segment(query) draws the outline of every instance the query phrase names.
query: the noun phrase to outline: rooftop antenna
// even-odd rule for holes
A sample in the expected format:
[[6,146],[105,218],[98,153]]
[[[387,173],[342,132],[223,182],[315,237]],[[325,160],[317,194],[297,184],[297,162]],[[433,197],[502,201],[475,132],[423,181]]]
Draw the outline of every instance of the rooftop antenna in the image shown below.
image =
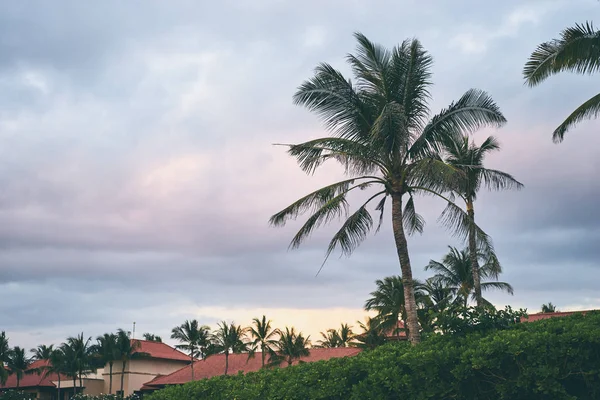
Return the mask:
[[136,323],[134,320],[133,324],[132,339],[135,339],[135,329]]

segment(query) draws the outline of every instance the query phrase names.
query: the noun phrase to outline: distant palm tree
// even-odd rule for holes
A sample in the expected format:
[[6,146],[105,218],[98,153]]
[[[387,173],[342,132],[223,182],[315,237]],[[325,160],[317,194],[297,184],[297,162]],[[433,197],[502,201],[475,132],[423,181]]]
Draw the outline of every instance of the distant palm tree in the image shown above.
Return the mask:
[[286,361],[288,366],[292,365],[293,361],[310,355],[310,337],[304,337],[302,333],[296,333],[295,329],[286,327],[286,330],[281,332],[280,338],[270,353],[269,364],[272,365],[278,365],[285,361]]
[[315,347],[322,348],[329,348],[348,347],[351,343],[355,336],[353,332],[351,327],[347,324],[341,324],[340,329],[330,329],[325,332],[320,332],[322,339],[318,341]]
[[[434,271],[436,274],[433,278],[450,289],[455,296],[457,301],[466,307],[470,296],[474,297],[474,290],[473,275],[471,270],[472,266],[468,249],[460,250],[449,246],[450,252],[443,257],[442,262],[431,260],[425,269]],[[493,289],[498,289],[513,294],[513,287],[508,283],[496,281],[502,271],[497,263],[485,263],[479,269],[482,290]],[[490,304],[487,300],[482,299],[485,306]]]
[[251,344],[254,349],[260,348],[261,352],[261,365],[263,369],[265,366],[265,358],[270,349],[275,345],[277,341],[276,337],[281,333],[278,329],[273,329],[271,325],[271,320],[267,320],[264,314],[261,319],[255,318],[253,319],[253,323],[248,332],[254,340]]
[[118,358],[121,362],[121,374],[120,389],[121,397],[125,397],[124,388],[124,379],[127,363],[133,359],[147,357],[148,354],[139,351],[141,347],[141,344],[139,340],[132,340],[127,332],[122,329],[118,329],[117,334],[117,350]]
[[361,333],[356,335],[354,339],[353,346],[364,349],[373,349],[385,343],[386,341],[385,335],[384,335],[378,320],[374,318],[368,317],[364,323],[357,320],[360,328],[364,331]]
[[214,344],[216,353],[223,353],[225,356],[225,370],[224,374],[228,375],[229,354],[238,354],[244,352],[249,351],[249,346],[246,342],[245,344],[246,330],[240,326],[233,323],[227,324],[224,320],[218,324],[218,329],[214,332],[212,341]]
[[75,370],[75,376],[78,376],[80,391],[83,391],[83,376],[94,370],[95,370],[93,358],[94,354],[94,349],[91,344],[91,337],[85,338],[82,333],[75,337],[69,337],[66,342],[68,350],[65,348],[62,349],[66,356],[71,358],[67,362],[71,364],[69,369],[70,371]]
[[177,340],[181,343],[175,346],[178,349],[186,351],[190,357],[191,372],[192,376],[192,381],[195,380],[194,375],[194,363],[197,357],[204,358],[206,355],[204,350],[208,347],[210,340],[210,328],[205,325],[200,325],[196,319],[190,321],[186,320],[183,324],[172,329],[171,338]]
[[10,356],[10,349],[8,339],[4,330],[0,334],[0,384],[3,385],[5,384],[8,377],[8,372],[5,367],[5,364],[9,362]]
[[41,367],[37,368],[37,373],[47,375],[56,374],[57,378],[57,399],[61,400],[61,381],[62,375],[66,375],[67,371],[66,364],[66,358],[64,353],[61,348],[56,348],[58,349],[53,349],[48,359],[49,362]]
[[37,347],[30,350],[33,354],[33,359],[36,360],[49,360],[49,359],[51,355],[54,350],[54,346],[52,345],[47,346],[42,344]]
[[452,289],[443,283],[439,279],[429,278],[423,282],[419,282],[415,285],[423,296],[423,302],[426,308],[433,308],[435,312],[445,309],[451,302],[453,296]]
[[162,339],[160,336],[150,333],[144,333],[143,336],[144,340],[162,343]]
[[479,232],[475,223],[475,216],[474,205],[479,189],[484,186],[491,190],[520,189],[524,186],[508,173],[497,170],[485,168],[483,164],[486,155],[491,152],[499,150],[500,146],[497,140],[490,136],[479,146],[469,141],[467,136],[454,135],[447,138],[445,142],[446,163],[461,172],[456,178],[452,187],[453,193],[464,201],[467,213],[465,218],[465,213],[457,213],[455,208],[450,207],[445,210],[441,218],[446,224],[453,228],[458,235],[467,239],[473,277],[474,297],[478,307],[483,306],[478,263],[478,254],[483,253],[488,263],[498,263],[491,241],[484,232]]
[[550,302],[546,304],[544,304],[542,305],[541,310],[542,313],[552,313],[556,312],[556,306]]
[[77,392],[77,379],[79,368],[79,361],[80,357],[75,346],[68,341],[61,344],[60,349],[64,357],[63,372],[69,377],[73,380],[73,386],[74,394],[78,393]]
[[[288,154],[296,158],[304,172],[311,173],[328,160],[338,161],[345,169],[348,178],[324,187],[305,196],[271,217],[270,224],[280,226],[304,213],[312,214],[291,241],[290,248],[296,248],[308,238],[316,228],[343,217],[345,221],[329,243],[325,259],[339,247],[344,255],[350,255],[367,236],[375,225],[368,205],[377,200],[378,230],[385,213],[386,198],[391,197],[391,217],[393,233],[404,285],[406,316],[410,340],[414,345],[420,341],[416,301],[414,293],[412,272],[406,235],[423,231],[424,219],[415,212],[414,195],[421,193],[439,196],[447,202],[453,203],[441,194],[457,172],[439,159],[442,140],[451,133],[467,134],[486,126],[499,126],[505,123],[505,118],[491,97],[481,90],[471,89],[429,120],[429,110],[432,59],[417,39],[407,40],[390,50],[368,40],[363,34],[355,33],[358,44],[356,54],[346,56],[355,77],[355,83],[348,79],[330,65],[323,63],[317,66],[315,76],[302,84],[294,96],[294,102],[307,108],[322,119],[331,136],[289,146]],[[370,187],[377,189],[354,213],[349,214],[348,194]]]
[[[530,56],[524,68],[523,72],[526,82],[530,86],[536,86],[550,76],[566,71],[574,72],[580,74],[591,74],[600,70],[600,31],[595,31],[592,23],[587,22],[583,24],[577,24],[562,31],[559,38],[540,44]],[[600,94],[596,94],[571,113],[553,132],[553,141],[557,143],[562,141],[567,131],[578,123],[586,119],[597,118],[600,113]]]
[[103,366],[107,364],[109,365],[109,394],[112,394],[113,372],[113,366],[115,361],[120,360],[120,357],[118,345],[118,336],[113,333],[105,333],[104,335],[96,337],[97,343],[95,346],[95,350],[100,359],[103,364]]
[[26,373],[31,373],[35,371],[28,371],[28,368],[32,361],[32,359],[26,356],[25,349],[15,346],[10,352],[10,354],[7,365],[10,375],[16,375],[16,388],[18,389],[20,386],[20,381]]
[[397,327],[399,319],[406,323],[405,299],[403,281],[400,276],[385,277],[383,280],[376,280],[377,289],[369,294],[372,296],[365,302],[365,310],[370,311],[375,311],[378,313],[376,317],[379,327],[384,330],[394,330],[393,334],[400,336],[400,331]]

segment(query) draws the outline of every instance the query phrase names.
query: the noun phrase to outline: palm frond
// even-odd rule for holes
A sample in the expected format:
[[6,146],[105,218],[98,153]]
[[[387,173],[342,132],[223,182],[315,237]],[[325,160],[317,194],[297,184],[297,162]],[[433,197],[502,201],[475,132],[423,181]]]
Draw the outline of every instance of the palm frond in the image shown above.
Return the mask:
[[556,143],[562,142],[567,131],[581,121],[588,119],[597,118],[600,114],[600,94],[597,94],[585,102],[569,115],[553,133],[553,141]]
[[560,39],[556,39],[540,44],[530,56],[524,68],[523,72],[526,82],[530,86],[535,86],[552,75],[565,71],[571,71],[580,74],[590,74],[600,70],[600,31],[595,31],[591,23],[587,22],[583,24],[577,24],[562,31]]
[[513,287],[509,284],[505,282],[491,281],[487,282],[485,282],[481,283],[481,290],[495,289],[499,290],[504,291],[512,295],[514,294],[514,290]]
[[473,224],[475,228],[478,250],[487,255],[494,253],[494,249],[491,238],[474,222],[462,208],[451,202],[448,202],[446,207],[438,219],[439,222],[451,231],[453,235],[464,241],[468,238],[470,224]]
[[487,92],[476,89],[470,89],[462,95],[458,101],[451,103],[449,107],[443,110],[437,115],[433,117],[423,130],[422,134],[415,140],[408,153],[413,157],[417,157],[424,154],[428,151],[437,152],[441,151],[444,140],[449,135],[465,135],[473,132],[485,126],[501,127],[506,121],[498,106]]
[[383,196],[379,203],[377,205],[375,209],[376,210],[380,212],[378,224],[376,230],[376,234],[380,229],[382,225],[384,216],[385,204],[387,197],[388,196]]
[[385,48],[370,41],[367,37],[357,31],[354,35],[357,42],[356,55],[351,54],[347,56],[347,60],[351,66],[355,76],[358,79],[357,84],[362,90],[375,94],[384,94],[389,85],[388,81],[388,72],[391,56],[390,52]]
[[425,225],[425,221],[423,217],[415,212],[414,199],[412,195],[410,195],[403,212],[403,223],[408,235],[412,235],[416,232],[422,234]]
[[374,147],[382,149],[385,154],[390,156],[390,158],[399,153],[400,149],[406,147],[409,139],[406,121],[406,117],[403,111],[403,107],[399,104],[394,102],[390,102],[384,105],[379,115],[373,124],[370,132],[372,142]]
[[511,189],[520,190],[525,186],[521,182],[517,181],[513,176],[507,173],[500,171],[491,169],[474,167],[472,168],[476,170],[480,173],[482,183],[490,190],[513,190]]

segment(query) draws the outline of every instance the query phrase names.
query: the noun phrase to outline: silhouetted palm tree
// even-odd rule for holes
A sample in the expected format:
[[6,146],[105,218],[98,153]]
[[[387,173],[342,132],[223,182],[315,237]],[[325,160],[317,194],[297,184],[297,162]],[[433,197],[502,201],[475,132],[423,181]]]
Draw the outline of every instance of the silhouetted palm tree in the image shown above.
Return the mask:
[[229,354],[237,354],[248,351],[249,347],[247,343],[245,343],[246,332],[247,331],[240,326],[233,323],[227,324],[224,320],[218,324],[218,329],[214,332],[212,341],[214,344],[216,353],[223,353],[225,356],[225,370],[224,374],[227,375],[229,363]]
[[124,379],[126,367],[128,362],[135,358],[140,358],[148,356],[148,354],[139,351],[141,347],[141,344],[139,340],[132,340],[127,332],[120,328],[117,332],[117,350],[118,358],[121,362],[121,375],[120,388],[121,396],[125,397],[124,388]]
[[276,337],[278,337],[280,333],[278,329],[273,329],[271,326],[271,320],[267,320],[264,314],[261,319],[255,318],[253,319],[253,323],[248,332],[254,340],[251,344],[255,350],[260,348],[261,352],[261,366],[265,368],[265,358],[270,349],[275,345],[277,341]]
[[[93,359],[94,350],[91,344],[91,337],[84,338],[83,332],[77,336],[67,338],[66,345],[65,347],[61,347],[67,359],[69,373],[73,373],[74,369],[75,375],[79,379],[80,392],[83,388],[83,376],[94,370],[95,370]],[[75,377],[74,378],[74,387],[75,385]]]
[[542,305],[541,310],[542,313],[552,313],[556,312],[556,306],[550,302],[546,304],[544,304]]
[[381,328],[377,319],[369,317],[364,323],[357,320],[360,328],[364,331],[361,333],[356,335],[354,338],[353,346],[358,347],[364,349],[373,349],[385,343],[386,339]]
[[296,333],[295,329],[286,327],[286,331],[282,331],[279,339],[273,349],[270,353],[269,362],[270,365],[278,365],[285,361],[286,361],[288,366],[292,365],[293,361],[310,355],[310,337],[305,337],[300,333]]
[[[292,240],[290,247],[297,248],[317,228],[341,217],[346,218],[341,228],[333,237],[327,249],[326,258],[339,247],[345,255],[350,255],[372,230],[374,221],[367,206],[378,198],[376,209],[380,214],[377,230],[383,221],[386,198],[391,197],[391,215],[393,232],[404,285],[406,316],[410,340],[414,345],[420,341],[416,301],[413,288],[413,279],[406,234],[423,231],[424,219],[415,212],[414,195],[421,193],[436,195],[451,203],[450,199],[441,196],[457,172],[439,159],[443,139],[450,134],[467,134],[486,126],[499,126],[505,123],[505,118],[489,95],[483,91],[471,89],[439,114],[428,120],[431,80],[432,59],[417,39],[407,40],[390,50],[373,43],[357,32],[357,53],[347,57],[355,77],[355,84],[328,64],[319,64],[313,78],[303,83],[294,96],[295,103],[306,107],[321,118],[332,136],[289,146],[289,154],[296,158],[304,172],[311,173],[329,159],[337,161],[345,168],[348,178],[320,189],[305,196],[271,217],[270,224],[280,226],[308,211],[311,215]],[[350,215],[347,194],[373,186],[377,191]]]
[[61,399],[61,383],[62,375],[66,375],[68,371],[66,365],[66,358],[61,348],[57,348],[52,350],[48,359],[48,363],[44,365],[37,369],[37,372],[45,375],[56,374],[57,378],[57,399]]
[[[592,23],[587,22],[583,24],[577,24],[562,31],[559,39],[555,39],[541,44],[537,48],[530,56],[524,68],[523,72],[526,82],[530,86],[536,86],[550,76],[561,72],[568,71],[580,74],[590,74],[596,72],[600,69],[600,31],[594,30]],[[567,131],[578,123],[586,119],[597,118],[600,113],[600,94],[596,94],[571,113],[553,132],[553,141],[557,143],[562,141]]]
[[26,350],[18,346],[16,346],[9,352],[9,358],[7,364],[8,369],[10,375],[15,375],[16,379],[16,388],[18,389],[20,386],[20,381],[23,377],[25,373],[32,373],[35,371],[28,371],[28,368],[32,361],[32,359],[26,356]]
[[[425,268],[427,270],[433,270],[436,274],[433,278],[450,289],[457,299],[462,305],[466,306],[468,302],[469,296],[474,297],[474,287],[472,269],[468,248],[461,251],[453,247],[449,247],[450,251],[444,257],[441,262],[431,260]],[[482,290],[493,289],[498,289],[513,294],[513,287],[508,283],[496,281],[502,271],[497,263],[485,263],[480,267],[481,286]],[[491,304],[487,300],[482,299],[483,304],[487,305]]]
[[376,317],[378,321],[378,326],[385,331],[394,330],[393,334],[400,336],[400,330],[397,328],[400,318],[405,324],[406,320],[405,301],[403,281],[400,276],[385,277],[383,280],[376,280],[377,289],[369,294],[372,296],[365,302],[365,310],[370,311],[375,311],[378,313]]
[[30,350],[33,354],[33,359],[36,360],[49,360],[49,359],[51,355],[54,350],[54,346],[52,345],[44,345],[42,344],[37,347]]
[[190,357],[192,380],[195,380],[194,375],[194,363],[197,357],[205,358],[206,354],[205,350],[208,346],[210,341],[210,328],[205,325],[200,325],[196,319],[189,321],[188,319],[181,325],[172,329],[171,338],[177,340],[181,343],[175,346],[178,349],[186,351]]
[[8,339],[4,330],[0,334],[0,384],[3,385],[5,384],[8,377],[8,372],[4,367],[6,363],[8,363],[10,356],[10,349]]
[[112,394],[113,370],[114,362],[121,359],[120,357],[118,345],[118,336],[113,333],[105,333],[104,335],[96,337],[97,343],[95,346],[95,350],[100,359],[103,364],[103,366],[107,364],[109,365],[109,394]]
[[491,241],[483,232],[479,232],[475,223],[474,203],[477,198],[477,193],[483,185],[490,190],[522,189],[523,185],[507,173],[497,170],[485,168],[483,164],[486,154],[501,149],[498,141],[493,137],[488,137],[479,147],[470,141],[467,136],[454,135],[448,137],[445,143],[445,162],[462,173],[457,177],[452,188],[455,195],[462,199],[465,204],[468,218],[465,218],[465,213],[457,213],[455,208],[451,207],[445,210],[441,218],[445,223],[454,229],[455,233],[467,240],[473,276],[474,297],[478,307],[483,306],[479,273],[478,254],[484,254],[487,263],[498,263]]
[[162,339],[160,336],[150,333],[144,333],[143,336],[144,340],[162,343]]

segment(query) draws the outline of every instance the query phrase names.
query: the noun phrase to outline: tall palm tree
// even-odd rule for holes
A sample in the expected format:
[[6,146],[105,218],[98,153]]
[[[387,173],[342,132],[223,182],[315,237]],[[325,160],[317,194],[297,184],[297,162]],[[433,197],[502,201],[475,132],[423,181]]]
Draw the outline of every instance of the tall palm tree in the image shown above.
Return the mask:
[[70,377],[73,381],[73,386],[74,394],[78,393],[77,392],[77,378],[79,369],[80,359],[77,349],[74,345],[72,341],[67,341],[61,344],[60,349],[63,355],[63,371],[66,376]]
[[[600,31],[594,30],[592,23],[587,22],[583,24],[577,24],[562,31],[559,38],[540,44],[530,56],[524,68],[523,72],[526,82],[530,86],[536,86],[550,76],[565,71],[574,72],[580,74],[590,74],[596,72],[600,69]],[[571,113],[553,132],[553,141],[557,143],[562,141],[567,131],[578,123],[586,119],[597,118],[600,113],[600,94],[596,94]]]
[[[468,249],[460,250],[449,246],[449,253],[444,256],[441,262],[431,260],[425,268],[427,270],[431,270],[437,274],[433,278],[450,289],[456,297],[456,300],[466,307],[470,296],[474,297],[474,288],[473,275],[471,270],[472,266]],[[498,289],[513,294],[513,287],[508,283],[496,281],[502,270],[496,262],[491,263],[484,263],[479,269],[482,290],[493,289]],[[491,304],[487,300],[482,299],[485,305]]]
[[54,346],[52,345],[45,345],[41,344],[37,348],[33,348],[29,351],[33,353],[33,360],[49,360],[51,355],[54,350]]
[[121,397],[125,397],[124,388],[124,379],[127,363],[133,359],[140,358],[148,356],[149,355],[140,351],[141,345],[140,341],[130,339],[129,334],[122,329],[118,329],[116,336],[117,336],[117,351],[118,357],[117,359],[121,361],[121,372],[120,389]]
[[3,385],[5,384],[8,377],[8,372],[5,367],[5,364],[8,363],[10,356],[10,351],[9,342],[7,337],[5,331],[1,331],[0,334],[0,384]]
[[[271,217],[270,224],[281,227],[287,221],[309,211],[311,215],[292,240],[290,247],[297,248],[318,227],[340,217],[345,218],[340,230],[333,236],[326,253],[326,258],[339,247],[344,255],[350,255],[365,238],[375,223],[367,206],[378,199],[376,209],[380,215],[377,231],[382,224],[387,197],[391,197],[391,216],[393,232],[404,284],[405,302],[410,341],[416,345],[420,340],[411,266],[406,235],[423,231],[424,219],[415,212],[414,195],[419,193],[443,196],[439,193],[446,190],[457,172],[439,159],[442,139],[451,133],[467,134],[485,126],[501,126],[506,120],[491,97],[483,91],[471,89],[428,121],[430,95],[432,58],[416,39],[406,41],[390,50],[373,43],[357,32],[357,54],[347,56],[356,80],[354,84],[330,65],[323,63],[316,68],[315,76],[301,85],[294,97],[295,103],[306,107],[320,117],[332,136],[288,146],[288,153],[297,159],[301,168],[309,174],[326,161],[332,159],[338,161],[345,169],[348,178],[324,187],[305,196]],[[352,214],[348,213],[348,193],[374,186],[377,190]]]
[[552,313],[556,312],[556,306],[550,302],[546,304],[544,304],[542,305],[541,310],[542,313]]
[[157,335],[150,333],[144,333],[143,336],[144,340],[155,342],[162,343],[162,338],[158,335]]
[[18,389],[20,386],[20,381],[26,373],[31,373],[34,371],[28,371],[28,368],[32,361],[31,358],[27,357],[25,349],[18,346],[15,346],[10,352],[10,354],[7,365],[10,375],[16,375],[16,388]]
[[304,337],[302,333],[297,333],[293,327],[291,328],[286,327],[286,331],[282,331],[279,339],[270,354],[269,363],[271,365],[278,365],[285,361],[289,367],[292,365],[293,361],[310,355],[310,336]]
[[364,323],[357,320],[360,328],[364,331],[360,334],[357,334],[354,339],[353,345],[360,348],[365,349],[372,349],[385,343],[386,339],[381,328],[378,320],[374,318],[368,317]]
[[246,330],[234,323],[228,324],[224,321],[223,321],[218,324],[217,330],[213,333],[213,342],[215,346],[215,351],[218,353],[223,353],[225,356],[225,370],[224,374],[228,375],[229,354],[238,354],[249,350],[249,345],[245,342]]
[[37,371],[38,373],[46,375],[55,374],[57,377],[57,399],[61,400],[61,383],[62,375],[65,375],[67,371],[66,362],[66,357],[61,347],[53,349],[48,358],[48,363],[38,368]]
[[205,325],[200,325],[196,319],[189,321],[188,319],[181,325],[172,329],[171,338],[177,340],[181,343],[175,346],[178,349],[188,352],[190,359],[192,378],[194,381],[194,361],[199,357],[204,358],[205,356],[203,349],[206,349],[209,343],[210,335],[210,328]]
[[251,343],[251,346],[255,349],[260,348],[261,352],[261,365],[264,369],[266,356],[269,350],[276,344],[277,340],[276,338],[280,333],[278,329],[273,329],[271,325],[272,320],[267,320],[264,314],[261,319],[254,317],[252,326],[248,330],[249,335],[254,339]]
[[483,164],[486,155],[491,152],[499,150],[500,146],[497,140],[490,136],[479,146],[469,140],[468,136],[452,135],[445,142],[445,162],[462,172],[455,181],[453,193],[464,201],[468,218],[462,218],[463,214],[456,214],[453,208],[447,209],[442,217],[447,224],[453,227],[460,236],[467,238],[474,283],[474,296],[478,307],[483,306],[478,264],[478,254],[483,251],[486,255],[487,262],[498,262],[489,239],[485,236],[482,241],[478,236],[475,220],[474,202],[477,198],[477,193],[482,186],[491,190],[520,189],[524,186],[507,173],[493,169],[485,168]]
[[375,311],[379,314],[376,317],[379,323],[379,327],[384,330],[394,330],[393,334],[400,335],[400,331],[397,326],[400,319],[406,324],[405,298],[403,281],[400,276],[385,277],[383,280],[376,280],[377,289],[369,294],[372,296],[365,302],[365,310],[370,311]]
[[68,351],[63,350],[70,358],[69,362],[71,363],[70,369],[75,369],[76,375],[79,379],[80,392],[83,390],[83,376],[87,374],[95,369],[93,364],[94,349],[91,344],[91,337],[85,338],[83,332],[75,337],[69,337],[66,342],[69,349]]
[[118,345],[118,336],[113,333],[106,333],[96,338],[97,342],[95,346],[95,350],[100,359],[103,366],[107,364],[109,365],[109,394],[112,394],[113,372],[113,368],[115,360],[120,360],[120,357]]

